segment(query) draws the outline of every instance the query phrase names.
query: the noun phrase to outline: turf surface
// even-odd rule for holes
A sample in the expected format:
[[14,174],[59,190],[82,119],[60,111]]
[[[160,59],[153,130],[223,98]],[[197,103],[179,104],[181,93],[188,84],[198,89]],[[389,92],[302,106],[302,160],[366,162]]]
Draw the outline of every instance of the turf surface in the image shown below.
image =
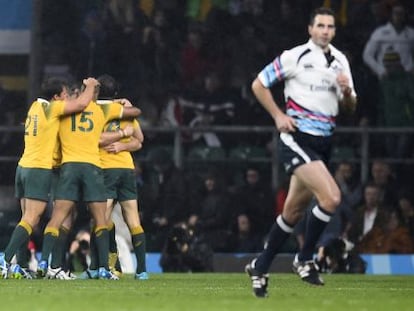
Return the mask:
[[414,276],[335,275],[323,275],[326,283],[325,287],[314,287],[302,282],[295,274],[272,274],[270,278],[269,297],[264,299],[258,299],[253,296],[247,276],[241,273],[212,273],[210,274],[152,274],[150,280],[144,281],[133,280],[132,276],[123,276],[120,281],[90,280],[61,281],[57,280],[0,280],[0,292],[1,310],[59,311],[132,310],[166,310],[170,311],[183,310],[236,311],[247,310],[264,311],[268,310],[345,311],[371,310],[376,311],[414,311]]

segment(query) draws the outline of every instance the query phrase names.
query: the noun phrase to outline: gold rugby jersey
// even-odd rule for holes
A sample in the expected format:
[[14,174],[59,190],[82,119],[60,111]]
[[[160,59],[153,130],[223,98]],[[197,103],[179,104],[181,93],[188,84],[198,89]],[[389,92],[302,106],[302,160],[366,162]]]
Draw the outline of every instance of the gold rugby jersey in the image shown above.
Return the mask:
[[57,138],[56,144],[53,153],[53,157],[52,166],[53,168],[57,168],[60,167],[62,161],[62,157],[61,146],[59,138]]
[[29,168],[39,168],[52,169],[53,154],[57,139],[59,126],[60,117],[64,115],[64,110],[65,102],[61,100],[52,101],[50,102],[39,97],[30,107],[25,121],[24,142],[25,145],[23,154],[18,164],[22,167]]
[[[112,153],[109,153],[102,148],[100,150],[100,154],[102,166],[103,169],[116,168],[123,168],[134,169],[134,164],[133,159],[129,151],[123,151],[116,154]],[[125,120],[118,119],[108,122],[105,126],[104,131],[115,132],[122,128],[125,128],[126,125],[132,125],[134,129],[138,128],[139,124],[136,119],[130,120]],[[128,137],[120,140],[120,142],[128,142],[132,138]]]
[[118,119],[122,116],[123,110],[123,105],[116,103],[112,103],[101,105],[95,101],[91,101],[84,111],[66,116],[61,119],[59,130],[59,136],[61,144],[62,154],[62,164],[69,162],[76,162],[89,163],[101,167],[99,148],[99,139],[105,125],[110,119]]

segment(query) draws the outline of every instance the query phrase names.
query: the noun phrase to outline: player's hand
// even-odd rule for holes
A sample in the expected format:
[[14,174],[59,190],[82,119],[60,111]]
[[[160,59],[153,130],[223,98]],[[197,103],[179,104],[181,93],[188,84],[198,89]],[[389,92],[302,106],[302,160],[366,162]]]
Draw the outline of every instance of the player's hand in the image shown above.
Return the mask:
[[133,107],[132,103],[127,99],[126,98],[123,98],[115,100],[125,107]]
[[133,135],[134,129],[131,125],[127,125],[124,129],[123,127],[123,130],[125,137],[129,137]]
[[287,133],[290,132],[295,132],[296,130],[296,125],[295,120],[291,117],[285,114],[281,114],[280,116],[276,117],[275,122],[277,128],[279,132]]
[[96,78],[88,77],[90,78],[87,78],[83,80],[83,84],[86,86],[90,85],[92,86],[96,86],[100,85],[98,80],[94,79]]
[[349,85],[349,78],[343,73],[339,73],[336,79],[338,84],[340,88],[342,93],[346,96],[350,96],[352,92],[352,90],[350,86]]
[[117,154],[118,153],[124,150],[123,145],[123,144],[119,142],[115,142],[111,144],[104,147],[103,149],[109,153]]

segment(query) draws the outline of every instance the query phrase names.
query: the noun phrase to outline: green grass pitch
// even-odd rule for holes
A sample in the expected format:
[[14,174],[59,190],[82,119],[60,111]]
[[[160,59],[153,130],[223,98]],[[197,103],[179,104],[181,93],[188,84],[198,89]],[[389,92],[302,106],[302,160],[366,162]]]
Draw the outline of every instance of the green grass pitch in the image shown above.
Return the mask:
[[32,311],[90,311],[155,310],[182,311],[186,310],[231,311],[251,310],[264,311],[268,310],[345,311],[410,311],[414,310],[414,276],[342,275],[323,275],[326,285],[322,287],[314,287],[302,282],[295,274],[270,274],[269,297],[264,299],[258,299],[252,295],[249,278],[243,273],[204,273],[202,274],[152,274],[148,281],[137,281],[125,274],[120,281],[90,280],[61,281],[57,280],[0,280],[0,294],[1,310]]

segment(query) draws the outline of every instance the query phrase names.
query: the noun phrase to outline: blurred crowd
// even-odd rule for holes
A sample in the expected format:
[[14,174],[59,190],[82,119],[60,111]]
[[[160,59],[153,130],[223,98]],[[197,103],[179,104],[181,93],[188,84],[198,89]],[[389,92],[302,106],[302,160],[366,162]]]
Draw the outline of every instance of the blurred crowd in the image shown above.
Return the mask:
[[[271,189],[261,169],[253,165],[245,167],[242,180],[237,183],[229,181],[219,172],[212,169],[196,179],[176,168],[172,162],[167,161],[166,168],[155,167],[145,174],[152,174],[151,182],[143,183],[141,194],[142,217],[149,236],[148,248],[160,249],[174,224],[186,223],[199,238],[203,238],[217,252],[256,252],[262,248],[266,240],[266,234],[276,217],[281,211],[287,190],[283,184],[276,192]],[[410,253],[414,251],[414,203],[412,183],[404,184],[398,181],[390,164],[378,159],[372,162],[369,181],[362,185],[353,164],[345,161],[338,163],[334,169],[334,175],[342,193],[342,201],[330,224],[319,241],[320,246],[328,245],[332,239],[343,238],[354,244],[360,252],[375,253]],[[302,246],[303,237],[302,224],[296,227],[294,237],[285,244],[286,252],[294,252]],[[154,189],[158,190],[162,195],[151,197]]]
[[[337,29],[334,44],[349,57],[359,102],[355,115],[341,114],[336,121],[339,126],[410,126],[414,123],[413,62],[414,30],[408,26],[414,26],[414,3],[408,0],[173,0],[126,0],[62,1],[44,0],[42,4],[40,23],[42,78],[52,75],[64,75],[79,81],[86,76],[97,76],[107,71],[120,82],[123,96],[129,98],[143,110],[140,121],[143,126],[168,126],[183,125],[192,127],[213,125],[273,125],[270,119],[251,93],[250,84],[261,68],[285,49],[306,41],[309,11],[321,5],[332,7],[336,13]],[[182,137],[185,145],[199,144],[229,148],[239,144],[264,145],[270,138],[266,136],[230,135],[212,133],[191,133]],[[410,156],[413,150],[412,135],[387,135],[387,144],[378,144],[382,137],[373,140],[371,151],[372,157],[385,156]],[[18,115],[15,103],[0,90],[3,124],[21,124],[23,117]],[[15,153],[21,149],[18,141],[6,135],[1,140],[1,148]],[[347,139],[341,134],[337,146],[350,145],[354,153],[358,146],[358,139]],[[283,101],[281,85],[272,87],[276,100]],[[149,137],[151,144],[165,141],[159,135]],[[398,3],[404,6],[394,14],[391,8]]]
[[[229,180],[217,167],[213,166],[199,174],[178,169],[164,151],[158,151],[153,166],[144,168],[138,164],[136,171],[142,222],[146,230],[148,252],[161,252],[161,266],[163,270],[173,272],[182,271],[212,271],[213,267],[212,259],[215,252],[230,253],[255,253],[260,251],[266,243],[266,235],[274,220],[281,212],[287,192],[286,184],[274,191],[270,188],[265,172],[258,166],[248,165],[244,167],[242,178],[237,182]],[[353,164],[346,161],[340,162],[333,168],[335,179],[340,187],[342,198],[337,211],[318,242],[316,252],[321,260],[340,242],[344,248],[337,257],[342,258],[345,251],[355,255],[347,258],[359,260],[358,254],[366,253],[377,254],[409,254],[414,252],[414,200],[412,184],[404,184],[398,181],[391,165],[379,159],[375,159],[370,168],[370,178],[366,183],[362,184]],[[295,227],[294,233],[283,246],[283,252],[295,253],[303,246],[303,223],[306,219]],[[346,268],[356,270],[336,270],[344,272],[364,272],[365,268],[361,260],[356,263],[348,263]]]
[[[86,76],[95,76],[108,71],[122,84],[125,96],[134,99],[144,111],[143,118],[149,125],[182,124],[193,126],[209,124],[214,125],[269,125],[269,119],[257,105],[250,91],[250,83],[260,69],[285,49],[307,40],[307,17],[313,8],[324,5],[332,7],[337,14],[337,33],[334,44],[347,54],[350,61],[360,104],[356,115],[338,120],[339,125],[395,125],[383,119],[390,113],[377,103],[381,98],[382,80],[390,66],[396,67],[400,50],[392,47],[383,48],[371,43],[370,51],[363,50],[375,30],[391,21],[401,28],[414,24],[414,6],[412,1],[380,0],[175,0],[168,1],[138,0],[54,1],[44,1],[42,21],[43,74],[56,73],[71,75],[78,80]],[[398,44],[412,45],[412,35],[403,29],[398,29],[403,35]],[[404,11],[394,18],[390,8],[398,2],[404,4]],[[412,60],[401,59],[407,72],[413,73]],[[375,71],[375,61],[371,53],[380,53],[381,59],[376,60],[381,66],[381,72]],[[281,97],[280,87],[273,90]]]

